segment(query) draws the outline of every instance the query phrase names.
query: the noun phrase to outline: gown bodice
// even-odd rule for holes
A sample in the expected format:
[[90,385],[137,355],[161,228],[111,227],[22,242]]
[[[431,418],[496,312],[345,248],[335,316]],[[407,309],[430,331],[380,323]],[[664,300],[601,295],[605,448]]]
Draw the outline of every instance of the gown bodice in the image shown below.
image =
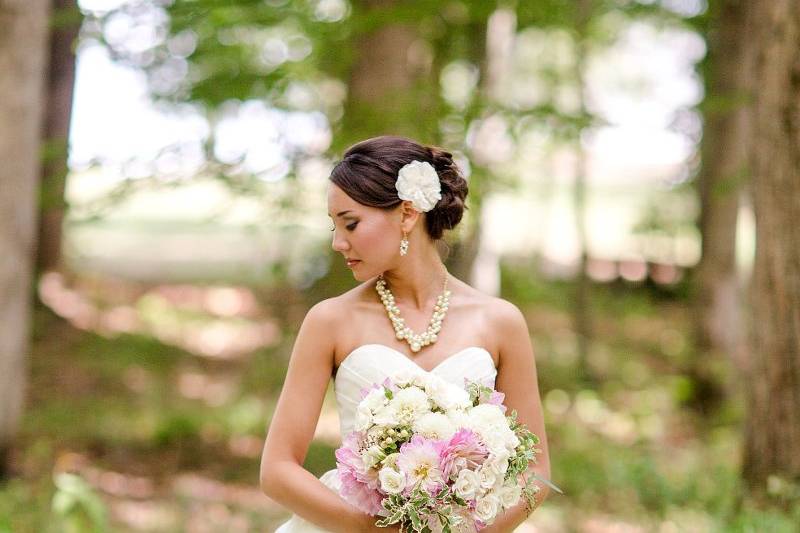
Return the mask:
[[[466,378],[494,388],[497,372],[490,351],[478,346],[469,346],[450,355],[428,372],[410,358],[395,349],[385,345],[372,343],[359,346],[350,352],[341,362],[334,377],[334,388],[340,424],[340,433],[342,438],[353,430],[357,405],[361,399],[361,390],[382,382],[396,372],[403,370],[414,372],[435,374],[445,380],[462,387]],[[306,521],[297,515],[294,515],[277,529],[275,533],[325,533],[323,530]],[[320,476],[320,481],[331,489],[338,493],[341,486],[336,469],[332,469]]]

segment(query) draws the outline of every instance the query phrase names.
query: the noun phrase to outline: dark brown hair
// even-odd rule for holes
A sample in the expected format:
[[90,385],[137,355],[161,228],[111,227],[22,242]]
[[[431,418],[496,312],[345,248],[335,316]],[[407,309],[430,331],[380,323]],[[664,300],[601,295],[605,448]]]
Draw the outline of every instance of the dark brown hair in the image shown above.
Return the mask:
[[438,147],[422,145],[410,139],[397,136],[379,136],[362,141],[350,147],[339,162],[334,167],[329,179],[357,202],[364,205],[386,209],[393,209],[402,202],[395,187],[399,169],[415,160],[430,163],[439,175],[441,186],[441,198],[434,208],[424,214],[426,231],[433,240],[441,239],[444,231],[455,227],[461,220],[465,207],[465,200],[468,193],[468,185],[450,153]]

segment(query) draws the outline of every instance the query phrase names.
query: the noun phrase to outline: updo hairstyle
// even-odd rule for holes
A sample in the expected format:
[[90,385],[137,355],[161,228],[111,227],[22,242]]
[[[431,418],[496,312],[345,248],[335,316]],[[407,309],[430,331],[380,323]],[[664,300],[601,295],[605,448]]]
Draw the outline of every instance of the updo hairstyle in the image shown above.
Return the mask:
[[359,142],[348,149],[341,160],[334,167],[329,179],[359,204],[390,210],[402,203],[395,185],[399,170],[405,165],[415,160],[430,163],[438,174],[441,184],[441,198],[433,209],[424,213],[426,231],[432,240],[441,240],[444,231],[452,229],[461,221],[468,192],[468,185],[450,153],[438,147],[422,145],[410,139],[397,136],[379,136]]

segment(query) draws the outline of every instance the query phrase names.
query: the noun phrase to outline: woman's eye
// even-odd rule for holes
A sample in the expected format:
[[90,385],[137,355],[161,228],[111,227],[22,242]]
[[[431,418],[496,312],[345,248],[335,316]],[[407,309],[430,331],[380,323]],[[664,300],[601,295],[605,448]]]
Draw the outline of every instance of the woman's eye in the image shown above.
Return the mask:
[[[345,227],[350,231],[353,231],[356,227],[358,223],[359,222],[355,222]],[[335,224],[334,226],[330,228],[331,233],[332,232],[335,231]]]

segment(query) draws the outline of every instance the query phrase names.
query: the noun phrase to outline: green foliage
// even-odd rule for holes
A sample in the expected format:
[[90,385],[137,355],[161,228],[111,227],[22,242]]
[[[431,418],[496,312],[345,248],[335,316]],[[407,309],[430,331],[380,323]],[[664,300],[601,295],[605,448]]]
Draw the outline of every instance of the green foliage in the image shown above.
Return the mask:
[[75,474],[67,473],[61,473],[56,475],[54,482],[57,489],[52,499],[52,511],[62,521],[64,533],[78,533],[95,532],[100,533],[108,531],[108,520],[105,505],[97,494],[83,478]]
[[153,443],[157,446],[164,447],[184,445],[188,445],[196,440],[199,436],[202,422],[199,413],[171,413],[161,420],[153,435]]

